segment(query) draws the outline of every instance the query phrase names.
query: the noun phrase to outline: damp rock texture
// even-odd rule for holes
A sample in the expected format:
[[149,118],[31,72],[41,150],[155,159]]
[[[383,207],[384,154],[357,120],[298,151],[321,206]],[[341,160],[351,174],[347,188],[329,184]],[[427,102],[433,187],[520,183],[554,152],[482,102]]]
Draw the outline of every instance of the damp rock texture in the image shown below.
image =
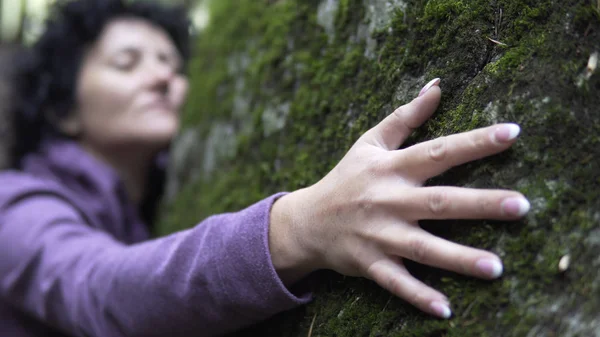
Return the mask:
[[457,167],[427,183],[433,185],[515,189],[526,195],[533,205],[529,215],[520,222],[447,220],[421,222],[424,228],[447,239],[498,253],[505,263],[505,273],[499,281],[483,281],[407,262],[412,273],[449,296],[454,314],[450,320],[439,320],[421,313],[368,280],[323,272],[315,288],[315,299],[311,304],[279,315],[239,333],[235,336],[460,336],[600,336],[600,74],[596,68],[600,42],[600,3],[588,0],[217,0],[210,2],[210,23],[195,42],[196,56],[190,66],[192,94],[183,117],[185,132],[192,132],[175,145],[179,155],[171,167],[172,197],[164,204],[157,234],[165,234],[192,226],[211,214],[239,210],[273,193],[294,190],[315,183],[336,164],[359,136],[400,105],[409,102],[430,79],[441,77],[442,102],[436,114],[408,140],[411,144],[500,122],[516,122],[522,126],[522,136],[509,152]]

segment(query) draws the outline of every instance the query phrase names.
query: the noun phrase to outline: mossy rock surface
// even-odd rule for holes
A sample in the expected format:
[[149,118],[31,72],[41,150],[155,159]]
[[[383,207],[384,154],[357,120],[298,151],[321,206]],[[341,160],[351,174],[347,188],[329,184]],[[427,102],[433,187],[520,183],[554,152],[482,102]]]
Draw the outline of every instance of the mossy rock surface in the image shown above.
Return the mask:
[[[367,280],[324,273],[310,305],[280,315],[236,335],[241,336],[307,336],[312,323],[312,336],[600,336],[600,70],[587,69],[590,57],[600,49],[600,4],[593,0],[216,0],[209,3],[211,23],[197,40],[196,57],[191,64],[192,95],[184,116],[185,131],[175,147],[175,163],[170,170],[169,192],[156,234],[165,234],[194,225],[210,214],[239,210],[277,191],[290,191],[315,183],[334,166],[361,134],[399,106],[412,100],[424,84],[434,77],[442,78],[443,101],[435,115],[409,139],[410,144],[499,122],[519,122],[523,133],[514,148],[502,154],[457,167],[434,179],[427,184],[520,190],[533,204],[529,215],[521,222],[479,221],[423,221],[424,228],[451,240],[496,252],[504,259],[505,273],[499,281],[482,281],[410,263],[410,271],[449,296],[455,316],[450,320],[439,320],[426,315]],[[559,261],[567,254],[571,262],[566,272],[558,272]]]

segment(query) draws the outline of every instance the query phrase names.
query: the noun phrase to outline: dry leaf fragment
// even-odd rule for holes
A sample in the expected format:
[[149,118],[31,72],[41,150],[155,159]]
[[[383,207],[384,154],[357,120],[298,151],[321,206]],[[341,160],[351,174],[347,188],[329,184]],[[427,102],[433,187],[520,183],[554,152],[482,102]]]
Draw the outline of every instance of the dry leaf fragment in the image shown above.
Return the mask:
[[494,43],[502,46],[506,46],[504,47],[508,46],[508,45],[504,43],[493,39],[489,37],[487,37],[488,39],[489,40]]

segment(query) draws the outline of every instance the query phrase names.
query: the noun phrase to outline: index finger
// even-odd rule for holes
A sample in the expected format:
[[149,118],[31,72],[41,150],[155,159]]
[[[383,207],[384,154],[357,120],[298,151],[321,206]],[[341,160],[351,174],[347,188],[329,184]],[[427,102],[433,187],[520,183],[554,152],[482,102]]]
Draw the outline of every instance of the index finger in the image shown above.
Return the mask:
[[418,144],[402,150],[397,151],[397,167],[408,178],[421,182],[438,175],[455,166],[502,152],[507,149],[513,144],[520,132],[520,128],[517,124],[506,123],[440,138]]

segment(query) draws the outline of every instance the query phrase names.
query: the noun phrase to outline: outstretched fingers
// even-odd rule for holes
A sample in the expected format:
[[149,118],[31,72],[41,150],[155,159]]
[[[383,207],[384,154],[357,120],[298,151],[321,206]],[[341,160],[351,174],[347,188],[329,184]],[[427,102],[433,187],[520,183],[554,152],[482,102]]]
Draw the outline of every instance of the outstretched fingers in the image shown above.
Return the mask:
[[500,277],[503,271],[502,261],[493,253],[458,244],[438,237],[416,226],[407,231],[405,226],[390,225],[383,229],[379,236],[383,238],[381,244],[387,254],[403,257],[419,263],[451,271],[465,275],[486,279],[494,279]]
[[475,189],[458,187],[439,186],[413,188],[409,191],[398,196],[398,201],[395,208],[397,212],[410,221],[424,220],[463,219],[482,219],[515,220],[525,215],[530,210],[530,203],[523,195],[515,191]]
[[391,258],[377,261],[371,265],[368,271],[368,277],[378,283],[379,285],[393,294],[405,300],[421,310],[442,318],[450,318],[451,314],[448,298],[436,290],[428,286],[410,274],[400,260],[395,260]]
[[409,103],[398,108],[373,128],[368,131],[364,134],[363,139],[371,144],[382,147],[387,150],[397,150],[415,129],[422,125],[434,113],[438,106],[441,98],[441,91],[439,87],[440,79],[434,79],[422,89],[420,96]]
[[520,132],[519,125],[508,123],[506,124],[499,124],[471,131],[439,138],[418,144],[396,152],[396,160],[398,169],[407,176],[421,182],[438,175],[455,166],[496,154],[506,150],[514,143]]

